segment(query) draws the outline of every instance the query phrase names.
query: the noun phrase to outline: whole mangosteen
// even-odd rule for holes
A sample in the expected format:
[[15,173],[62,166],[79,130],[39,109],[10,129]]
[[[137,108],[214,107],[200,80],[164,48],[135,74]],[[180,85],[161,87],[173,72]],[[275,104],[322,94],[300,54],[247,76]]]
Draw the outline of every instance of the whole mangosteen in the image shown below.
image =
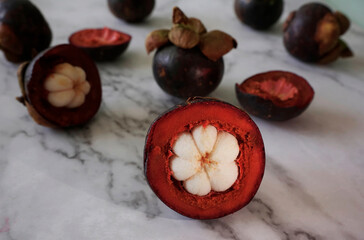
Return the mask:
[[207,32],[205,27],[199,19],[195,18],[188,18],[179,8],[175,7],[173,11],[173,26],[170,30],[166,29],[156,30],[150,33],[147,38],[145,43],[148,54],[155,49],[158,49],[153,60],[153,74],[159,86],[166,92],[171,95],[181,98],[186,98],[196,96],[205,96],[212,92],[220,84],[224,71],[224,64],[222,56],[237,46],[236,41],[229,35],[223,32],[216,30]]
[[155,4],[155,0],[108,0],[108,5],[111,12],[118,18],[124,20],[128,22],[140,22],[143,20],[151,13],[153,9]]
[[283,0],[235,0],[235,4],[234,6],[235,12],[238,18],[245,24],[257,30],[263,30],[267,29],[277,22],[281,15],[283,10],[283,4],[284,6]]
[[49,26],[42,14],[29,0],[0,0],[0,48],[4,53],[7,60],[16,63],[26,61],[31,59],[41,51],[49,47],[52,38],[52,34]]
[[309,3],[302,6],[296,11],[291,12],[284,24],[284,46],[291,55],[303,61],[308,62],[324,64],[332,62],[336,60],[340,57],[349,57],[354,56],[352,52],[344,41],[340,39],[340,36],[344,34],[348,29],[350,25],[350,21],[346,16],[339,12],[333,12],[326,6],[320,3]]

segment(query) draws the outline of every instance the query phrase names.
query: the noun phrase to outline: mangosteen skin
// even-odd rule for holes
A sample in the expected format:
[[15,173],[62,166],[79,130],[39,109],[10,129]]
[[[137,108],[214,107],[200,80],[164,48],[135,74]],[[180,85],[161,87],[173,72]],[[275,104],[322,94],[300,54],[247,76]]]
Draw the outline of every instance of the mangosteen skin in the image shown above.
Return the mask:
[[327,14],[332,12],[328,7],[318,3],[311,3],[303,6],[298,10],[294,13],[294,17],[287,27],[284,32],[284,45],[290,54],[299,59],[306,62],[316,62],[320,59],[319,48],[319,44],[315,40],[316,27],[318,22]]
[[16,63],[30,60],[41,51],[49,47],[52,39],[52,32],[47,22],[40,11],[28,0],[0,0],[0,47],[3,51],[7,60]]
[[173,96],[181,98],[186,98],[196,96],[205,96],[207,95],[217,88],[222,79],[224,71],[224,62],[222,57],[216,61],[212,61],[202,54],[199,48],[197,47],[190,49],[184,49],[174,45],[168,44],[158,49],[158,50],[154,56],[153,63],[153,71],[154,77],[160,87],[167,93]]
[[248,113],[263,119],[277,121],[285,121],[296,117],[302,113],[309,106],[299,107],[294,106],[286,108],[281,108],[274,105],[272,101],[259,97],[255,95],[243,92],[240,89],[237,83],[235,86],[235,91],[239,102],[245,111],[249,112]]
[[87,53],[92,59],[99,62],[103,62],[115,60],[117,58],[126,50],[130,42],[131,41],[128,42],[120,45],[110,46],[104,46],[95,48],[79,47],[81,49]]
[[283,0],[235,0],[234,8],[237,16],[243,23],[257,30],[265,30],[272,26],[273,24],[277,22],[280,17],[282,13],[284,4]]
[[155,0],[108,0],[108,6],[111,12],[118,18],[126,21],[131,23],[135,23],[143,21],[152,11],[154,7],[155,3]]

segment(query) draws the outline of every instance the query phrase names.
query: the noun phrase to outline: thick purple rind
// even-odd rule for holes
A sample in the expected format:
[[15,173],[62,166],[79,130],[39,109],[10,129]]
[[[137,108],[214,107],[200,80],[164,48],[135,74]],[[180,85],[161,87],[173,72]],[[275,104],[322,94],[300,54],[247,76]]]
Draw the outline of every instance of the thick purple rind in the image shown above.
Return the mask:
[[[112,45],[106,45],[95,47],[89,47],[79,46],[72,41],[72,38],[79,32],[75,32],[68,39],[70,44],[76,47],[81,49],[85,52],[94,60],[99,62],[110,61],[114,60],[120,56],[127,48],[129,45],[132,38],[131,36],[125,33],[120,32],[118,33],[122,34],[128,38],[128,41],[126,41],[120,44]],[[82,30],[80,31],[84,31],[86,30]],[[92,31],[92,29],[89,30]]]
[[285,121],[294,118],[298,116],[307,109],[310,104],[312,100],[314,95],[314,91],[308,82],[303,78],[297,75],[290,72],[280,71],[270,71],[268,72],[260,73],[252,76],[245,80],[242,84],[246,81],[260,78],[264,76],[275,75],[282,75],[282,77],[286,75],[291,78],[295,78],[301,84],[305,86],[308,92],[299,94],[309,94],[305,103],[298,106],[284,107],[275,105],[274,102],[268,99],[265,99],[259,96],[248,93],[241,90],[238,83],[235,86],[235,92],[238,100],[243,109],[249,113],[253,115],[264,119],[276,121]]
[[199,48],[197,47],[190,49],[185,49],[169,44],[158,49],[154,56],[153,63],[153,74],[156,81],[161,88],[167,93],[173,96],[181,98],[186,98],[196,96],[206,96],[217,88],[222,79],[224,71],[224,62],[222,57],[216,61],[212,61],[202,54]]
[[296,117],[302,113],[308,106],[300,107],[294,107],[282,108],[274,105],[272,101],[262,98],[258,96],[242,92],[239,88],[239,84],[235,84],[235,91],[239,102],[245,111],[253,115],[264,119],[276,121],[285,121]]

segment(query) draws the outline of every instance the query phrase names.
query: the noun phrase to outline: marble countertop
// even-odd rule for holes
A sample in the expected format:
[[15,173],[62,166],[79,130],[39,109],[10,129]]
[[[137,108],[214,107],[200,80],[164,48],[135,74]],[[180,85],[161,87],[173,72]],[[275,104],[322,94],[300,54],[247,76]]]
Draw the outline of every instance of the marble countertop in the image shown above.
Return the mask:
[[[289,12],[307,1],[287,0],[282,18],[273,28],[266,32],[256,32],[242,25],[237,19],[233,10],[233,1],[203,0],[196,1],[158,0],[152,15],[142,24],[130,25],[116,19],[109,11],[105,0],[64,0],[60,1],[34,0],[49,22],[54,34],[52,45],[66,42],[70,34],[80,29],[108,26],[131,34],[133,38],[127,52],[115,62],[98,64],[103,86],[103,101],[99,112],[89,124],[79,129],[55,130],[39,126],[31,120],[24,107],[14,99],[20,94],[16,77],[17,65],[8,63],[0,53],[0,61],[0,240],[26,240],[75,239],[79,240],[152,239],[270,239],[302,240],[341,239],[364,239],[364,31],[354,24],[344,37],[355,53],[355,58],[341,60],[326,66],[309,65],[298,61],[289,56],[283,47],[281,27]],[[316,95],[310,106],[301,116],[286,122],[269,122],[253,117],[260,129],[265,143],[266,155],[266,171],[259,191],[249,205],[234,214],[215,220],[202,221],[185,218],[164,205],[149,188],[143,173],[143,152],[145,136],[152,121],[160,114],[180,101],[163,93],[154,81],[151,68],[153,54],[147,55],[144,48],[144,40],[149,31],[170,26],[172,6],[177,5],[189,16],[200,16],[208,29],[221,29],[234,36],[240,45],[225,56],[225,73],[222,83],[210,96],[224,100],[238,106],[234,90],[235,84],[254,74],[270,70],[282,70],[291,71],[306,78],[314,88]]]

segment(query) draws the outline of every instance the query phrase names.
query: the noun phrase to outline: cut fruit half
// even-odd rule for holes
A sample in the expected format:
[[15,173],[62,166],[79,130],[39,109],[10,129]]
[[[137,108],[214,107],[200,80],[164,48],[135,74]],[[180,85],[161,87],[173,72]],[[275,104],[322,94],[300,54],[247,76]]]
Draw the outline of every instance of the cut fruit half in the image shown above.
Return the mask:
[[268,71],[270,72],[261,73],[248,78],[240,84],[236,84],[235,88],[237,97],[244,110],[251,114],[265,119],[281,121],[293,118],[301,114],[306,109],[313,99],[314,91],[308,82],[303,78],[291,72],[279,71]]
[[22,96],[18,98],[27,108],[30,115],[38,124],[50,127],[58,127],[65,128],[84,124],[90,120],[97,112],[100,106],[102,94],[101,83],[98,70],[92,59],[85,53],[81,50],[69,44],[62,44],[51,48],[39,54],[29,63],[25,63],[19,67],[18,73],[19,83],[22,92]]
[[72,34],[69,38],[70,44],[82,49],[88,53],[94,60],[99,61],[108,61],[116,59],[119,56],[126,50],[131,40],[131,36],[125,33],[105,27],[100,29],[86,29],[78,31]]
[[198,219],[209,219],[218,218],[233,213],[248,204],[257,191],[263,176],[265,161],[264,144],[258,128],[249,116],[243,111],[227,103],[216,100],[199,98],[187,101],[184,106],[178,106],[164,114],[154,122],[149,130],[144,151],[144,167],[147,180],[151,188],[164,203],[177,212],[188,217]]

